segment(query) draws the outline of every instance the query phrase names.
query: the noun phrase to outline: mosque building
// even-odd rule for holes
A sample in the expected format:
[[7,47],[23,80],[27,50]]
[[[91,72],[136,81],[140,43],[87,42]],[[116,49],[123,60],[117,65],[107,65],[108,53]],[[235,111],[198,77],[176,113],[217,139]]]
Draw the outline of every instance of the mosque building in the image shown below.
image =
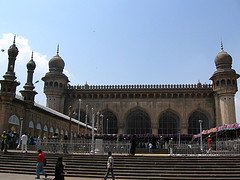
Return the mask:
[[63,72],[65,64],[63,59],[59,56],[59,46],[56,54],[49,62],[49,71],[42,79],[44,82],[44,92],[46,96],[46,107],[67,115],[69,112],[70,105],[73,109],[75,119],[79,119],[82,123],[91,124],[93,111],[97,123],[96,125],[99,133],[108,134],[153,134],[157,135],[172,134],[195,134],[199,133],[200,122],[203,129],[207,129],[225,124],[236,123],[235,101],[234,98],[237,91],[237,79],[240,77],[232,67],[232,58],[224,49],[221,43],[221,49],[215,59],[216,70],[209,77],[213,84],[202,84],[199,82],[196,84],[173,84],[123,85],[90,85],[86,83],[85,85],[70,85],[68,77]]

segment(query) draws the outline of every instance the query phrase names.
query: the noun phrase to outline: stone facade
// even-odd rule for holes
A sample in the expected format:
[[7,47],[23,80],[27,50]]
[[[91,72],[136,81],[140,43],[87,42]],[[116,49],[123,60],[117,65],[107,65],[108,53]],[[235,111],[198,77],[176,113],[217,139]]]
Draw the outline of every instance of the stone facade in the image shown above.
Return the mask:
[[90,133],[91,127],[84,124],[73,118],[73,112],[70,110],[68,116],[53,110],[47,107],[44,107],[34,102],[34,98],[37,93],[34,89],[34,84],[32,83],[33,75],[36,66],[33,60],[33,53],[31,59],[27,65],[27,73],[28,71],[27,81],[24,87],[24,90],[20,91],[23,96],[16,96],[16,87],[20,84],[17,80],[14,70],[16,58],[18,54],[18,49],[15,44],[15,37],[14,39],[13,45],[11,45],[8,51],[9,59],[7,71],[4,76],[4,80],[0,80],[1,85],[0,98],[0,132],[7,131],[11,131],[17,134],[21,134],[24,132],[31,136],[40,137],[52,137],[56,133],[62,138],[65,134],[69,137],[76,137],[79,132],[79,134],[86,133]]
[[232,68],[232,59],[230,55],[221,48],[215,59],[216,70],[211,77],[212,84],[201,84],[199,81],[197,84],[173,85],[108,85],[98,86],[86,84],[82,86],[70,86],[68,78],[63,72],[65,64],[63,59],[59,55],[59,46],[57,49],[57,53],[49,62],[49,71],[42,79],[44,82],[44,92],[46,96],[47,107],[40,106],[34,102],[34,98],[37,93],[32,82],[34,73],[36,66],[33,60],[33,55],[27,65],[27,80],[23,90],[20,91],[23,97],[16,97],[16,88],[19,84],[14,71],[15,61],[18,54],[18,50],[14,41],[13,45],[8,49],[9,61],[7,71],[4,76],[4,80],[0,80],[1,85],[0,100],[0,131],[13,129],[12,130],[18,132],[23,131],[35,136],[44,136],[51,137],[55,132],[62,136],[67,135],[71,137],[78,135],[76,134],[90,133],[91,127],[95,121],[96,131],[100,134],[150,134],[161,135],[194,134],[199,133],[199,126],[202,125],[203,129],[208,129],[219,125],[235,123],[236,119],[234,97],[237,90],[237,80],[239,76]]
[[45,82],[44,89],[47,99],[47,106],[67,115],[68,111],[67,107],[72,106],[77,117],[80,111],[80,121],[87,123],[91,122],[88,118],[91,114],[92,109],[98,116],[95,117],[99,123],[97,125],[101,132],[105,134],[144,134],[148,133],[157,134],[190,134],[199,133],[200,120],[202,120],[203,129],[207,129],[227,123],[236,123],[236,118],[234,98],[237,88],[237,80],[239,76],[231,67],[232,63],[232,59],[230,55],[223,50],[223,46],[215,59],[216,70],[210,79],[213,81],[212,85],[198,83],[193,85],[189,84],[185,85],[111,85],[97,86],[85,84],[84,86],[70,86],[68,83],[68,78],[62,73],[65,65],[63,60],[59,55],[59,51],[49,62],[49,72],[41,79]]

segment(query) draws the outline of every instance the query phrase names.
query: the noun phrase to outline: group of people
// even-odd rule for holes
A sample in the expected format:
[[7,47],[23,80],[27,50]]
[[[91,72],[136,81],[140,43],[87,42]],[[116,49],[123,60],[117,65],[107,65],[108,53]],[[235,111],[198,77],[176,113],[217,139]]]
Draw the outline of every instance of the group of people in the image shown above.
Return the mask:
[[[40,174],[44,175],[45,177],[46,178],[47,178],[47,174],[44,169],[44,166],[46,166],[47,160],[44,152],[40,149],[39,148],[38,153],[36,169],[36,175],[35,179],[40,179]],[[58,158],[55,167],[55,172],[54,174],[55,176],[53,180],[64,180],[64,174],[65,176],[64,168],[65,166],[63,162],[63,157],[61,156],[59,157]],[[113,171],[114,163],[114,159],[111,152],[108,152],[107,167],[106,165],[107,170],[105,176],[104,175],[104,180],[108,179],[109,173],[111,173],[112,177],[113,180],[115,180],[114,172]]]
[[3,133],[1,135],[1,151],[5,152],[6,153],[8,149],[20,149],[21,147],[21,151],[27,153],[27,147],[29,140],[27,133],[23,133],[19,139],[19,135],[11,131],[5,132],[7,131],[3,131]]
[[[40,149],[39,148],[38,153],[36,169],[36,175],[35,179],[40,179],[40,174],[44,175],[45,177],[46,178],[47,178],[47,174],[44,169],[44,166],[46,166],[47,160],[44,152]],[[55,168],[55,176],[54,180],[64,180],[64,168],[63,157],[59,156],[61,157],[58,157]]]

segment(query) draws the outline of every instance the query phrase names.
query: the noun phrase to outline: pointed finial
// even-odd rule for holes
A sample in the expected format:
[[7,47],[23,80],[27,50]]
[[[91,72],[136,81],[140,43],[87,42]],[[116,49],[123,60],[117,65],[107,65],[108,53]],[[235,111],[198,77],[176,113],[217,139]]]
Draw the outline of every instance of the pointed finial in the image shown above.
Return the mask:
[[13,44],[15,44],[16,35],[14,35],[14,39]]
[[32,50],[31,60],[33,60],[33,52]]
[[222,39],[221,41],[221,50],[223,51],[224,50],[223,45]]
[[59,43],[57,46],[57,54],[59,54]]

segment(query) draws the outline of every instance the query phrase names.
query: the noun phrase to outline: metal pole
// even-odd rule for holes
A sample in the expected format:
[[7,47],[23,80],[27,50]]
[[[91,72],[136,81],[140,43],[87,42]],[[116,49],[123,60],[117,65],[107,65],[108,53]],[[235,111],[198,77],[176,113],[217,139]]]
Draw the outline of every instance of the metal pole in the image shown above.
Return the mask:
[[79,129],[80,117],[81,119],[80,115],[81,103],[81,99],[79,99],[79,105],[78,118],[78,136],[79,134]]
[[87,118],[88,109],[88,105],[86,105],[86,109],[85,122],[85,137],[87,133],[87,122],[88,116]]
[[95,124],[94,119],[94,110],[92,107],[92,138],[91,149],[91,153],[94,153],[94,122]]
[[100,118],[100,133],[103,134],[103,114],[101,112],[100,116],[101,120]]
[[180,148],[181,140],[181,133],[179,129],[179,140],[178,138],[179,142],[179,146]]
[[202,120],[199,120],[200,128],[200,150],[203,151],[203,146],[202,133]]
[[69,128],[70,138],[70,142],[72,146],[72,121],[71,123],[72,119],[71,121],[72,111],[72,106],[69,106],[69,110],[70,124]]
[[97,130],[97,134],[99,134],[99,126],[100,128],[99,124],[99,120],[100,112],[98,110],[97,115],[97,121],[96,126]]
[[108,120],[107,118],[107,123],[106,127],[107,133],[108,135]]
[[23,123],[23,118],[20,118],[20,126],[19,139],[17,148],[20,148],[21,140],[22,133]]

